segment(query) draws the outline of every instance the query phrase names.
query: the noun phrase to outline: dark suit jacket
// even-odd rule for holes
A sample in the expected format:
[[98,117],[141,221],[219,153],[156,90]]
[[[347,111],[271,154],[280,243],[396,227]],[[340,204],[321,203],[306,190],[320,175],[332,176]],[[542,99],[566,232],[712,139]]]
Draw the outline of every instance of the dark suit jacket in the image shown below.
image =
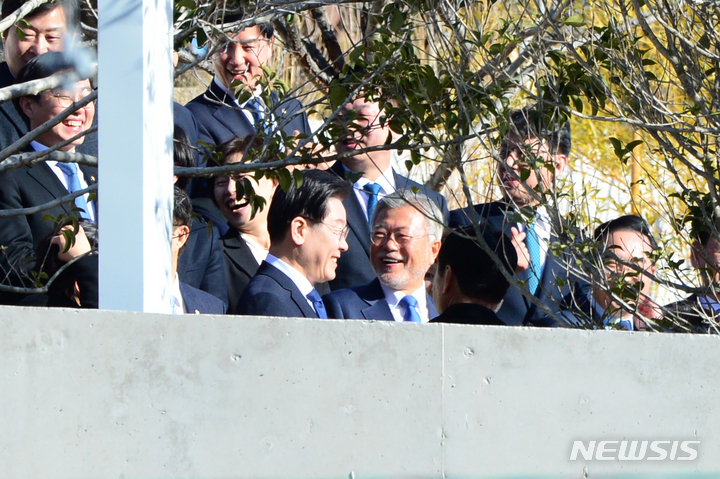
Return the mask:
[[256,274],[251,280],[243,292],[235,308],[238,314],[260,316],[269,316],[318,318],[316,312],[310,305],[305,297],[295,285],[292,280],[278,269],[264,261],[260,266]]
[[236,310],[237,305],[244,290],[258,270],[259,266],[256,260],[247,244],[241,236],[237,229],[231,227],[226,234],[220,240],[223,247],[223,255],[228,297],[230,306],[228,310],[228,314],[239,314]]
[[[335,279],[329,282],[330,289],[334,291],[368,284],[376,278],[371,266],[369,257],[370,247],[370,228],[368,220],[354,192],[353,192],[343,201],[346,211],[348,225],[350,229],[347,239],[348,251],[344,252],[339,259]],[[394,178],[397,189],[404,189],[417,188],[434,202],[439,205],[445,217],[448,218],[448,210],[445,198],[441,195],[420,184],[394,172]],[[345,179],[345,170],[339,161],[330,170]]]
[[[532,326],[557,326],[557,323],[523,296],[518,288],[511,286],[504,299],[503,305],[497,315],[505,324],[513,326],[521,325]],[[559,311],[560,304],[564,296],[570,292],[571,279],[562,261],[548,252],[542,274],[541,282],[536,295],[541,301],[555,312]],[[489,226],[493,231],[504,233],[509,236],[510,227],[517,225],[505,216],[513,211],[503,202],[494,202],[485,204],[476,205],[474,209],[480,224]],[[470,225],[471,212],[468,208],[451,211],[450,216],[450,228]],[[550,241],[557,241],[556,237],[551,233]],[[559,278],[562,284],[556,283]]]
[[[4,282],[8,282],[17,286],[28,286],[32,283],[23,277],[34,267],[35,250],[39,242],[48,235],[54,232],[54,222],[42,218],[48,214],[54,216],[70,214],[70,210],[75,204],[71,202],[32,214],[2,218],[0,230],[0,244],[6,248],[5,252],[0,254],[0,267]],[[0,210],[25,208],[39,206],[69,194],[67,190],[47,164],[43,162],[28,166],[24,166],[0,174]],[[97,168],[80,166],[88,184],[96,183]]]
[[226,310],[226,305],[216,297],[210,294],[181,282],[180,283],[180,290],[183,300],[185,309],[188,314],[224,314]]
[[179,258],[177,270],[181,282],[211,294],[219,299],[227,306],[228,302],[227,285],[222,249],[217,229],[211,228],[208,232],[208,225],[203,218],[195,218],[191,225],[191,233]]
[[[219,88],[213,78],[207,91],[189,102],[186,106],[192,113],[198,123],[204,127],[210,139],[209,143],[219,145],[237,136],[242,137],[254,134],[256,131],[254,126],[248,119],[243,111],[235,104],[234,99]],[[270,106],[279,125],[285,133],[290,134],[297,130],[308,135],[312,133],[308,122],[307,115],[303,110],[302,104],[297,99],[285,99],[282,103]]]
[[436,323],[468,324],[475,325],[493,325],[506,326],[498,317],[494,311],[482,305],[469,303],[455,303],[446,308],[440,315],[429,322]]
[[[323,301],[327,310],[328,318],[337,319],[361,319],[395,321],[392,314],[379,281],[377,278],[368,284],[362,286],[334,291],[324,296]],[[432,301],[428,298],[427,304],[430,319],[438,315]]]
[[[29,130],[29,126],[21,113],[17,110],[12,101],[6,101],[0,105],[0,150],[9,146],[26,134]],[[77,147],[77,152],[91,155],[97,157],[98,142],[97,131],[85,136],[83,144]],[[15,83],[15,79],[5,61],[0,64],[0,88],[6,87]],[[98,114],[96,109],[93,126],[98,126]]]

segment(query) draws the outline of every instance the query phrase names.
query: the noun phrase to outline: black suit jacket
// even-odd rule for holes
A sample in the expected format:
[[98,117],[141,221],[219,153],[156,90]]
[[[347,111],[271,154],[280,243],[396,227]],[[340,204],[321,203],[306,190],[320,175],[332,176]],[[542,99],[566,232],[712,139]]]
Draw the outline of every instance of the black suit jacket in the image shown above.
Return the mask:
[[[12,144],[23,136],[29,132],[29,126],[25,119],[17,109],[12,101],[6,101],[0,105],[0,150],[4,149]],[[97,131],[85,136],[84,142],[75,150],[79,153],[83,153],[97,157],[98,141]],[[6,62],[0,63],[0,88],[6,87],[15,83],[15,78],[12,74]],[[96,109],[95,115],[92,126],[98,126],[98,114]]]
[[436,323],[469,324],[474,325],[495,325],[504,326],[505,324],[500,320],[495,312],[488,308],[479,304],[465,303],[455,303],[446,308],[440,315],[429,322]]
[[208,225],[203,218],[195,218],[191,224],[191,233],[178,259],[177,272],[181,282],[206,292],[218,298],[227,306],[228,302],[227,285],[222,249],[218,233],[215,228],[208,229]]
[[234,228],[230,228],[226,234],[220,240],[223,247],[223,255],[228,297],[230,306],[228,310],[228,314],[238,314],[236,308],[239,303],[241,295],[253,277],[258,272],[259,265],[247,244],[241,236],[238,230]]
[[[28,286],[32,284],[23,276],[33,269],[34,265],[35,250],[39,242],[48,235],[54,232],[54,222],[42,218],[47,215],[69,215],[75,203],[71,202],[32,214],[2,218],[0,230],[0,245],[6,248],[4,254],[0,252],[0,269],[2,269],[3,281],[19,286]],[[24,166],[0,174],[0,210],[25,208],[39,206],[69,194],[67,190],[47,164],[42,162],[29,166]],[[88,185],[95,183],[97,178],[97,168],[80,166]]]
[[251,280],[243,292],[235,308],[238,314],[260,316],[269,316],[318,318],[317,314],[305,297],[295,285],[290,278],[278,269],[264,261],[260,266],[256,274]]
[[180,290],[183,300],[186,312],[190,314],[224,314],[226,310],[226,304],[214,296],[201,290],[192,287],[180,281]]
[[[558,312],[564,296],[570,292],[571,279],[563,260],[557,258],[548,251],[542,274],[540,285],[536,294],[542,303],[550,307],[551,311]],[[557,326],[556,322],[548,317],[544,312],[523,296],[518,288],[511,286],[506,295],[502,306],[497,315],[505,324],[513,326],[521,325],[532,326]],[[511,227],[518,224],[509,218],[513,211],[508,205],[502,202],[494,202],[473,206],[479,224],[490,227],[494,231],[503,233],[509,236]],[[451,211],[450,216],[450,227],[466,226],[471,224],[471,211],[466,208]],[[550,242],[558,240],[552,232]]]
[[[370,228],[368,220],[354,192],[349,195],[343,202],[346,210],[348,225],[350,229],[347,239],[348,250],[342,254],[338,261],[335,279],[329,282],[330,289],[334,291],[368,284],[376,278],[371,266],[369,257],[370,247]],[[440,207],[445,218],[449,217],[446,199],[438,193],[393,171],[396,188],[401,189],[417,188],[426,195]],[[345,178],[345,170],[340,162],[336,162],[330,170],[342,178]]]
[[[337,319],[361,319],[395,321],[378,279],[374,280],[368,284],[362,286],[334,291],[324,296],[323,301],[327,310],[328,318]],[[427,302],[429,317],[433,318],[438,314],[432,302],[429,297]]]
[[[254,134],[256,130],[241,108],[236,105],[233,98],[220,88],[213,79],[207,91],[189,102],[186,106],[192,113],[199,124],[203,126],[209,136],[208,143],[219,145],[235,137],[242,137]],[[303,110],[302,104],[297,99],[286,99],[280,103],[270,106],[273,112],[279,127],[287,134],[292,134],[295,129],[308,135],[312,133],[308,122],[307,115]]]

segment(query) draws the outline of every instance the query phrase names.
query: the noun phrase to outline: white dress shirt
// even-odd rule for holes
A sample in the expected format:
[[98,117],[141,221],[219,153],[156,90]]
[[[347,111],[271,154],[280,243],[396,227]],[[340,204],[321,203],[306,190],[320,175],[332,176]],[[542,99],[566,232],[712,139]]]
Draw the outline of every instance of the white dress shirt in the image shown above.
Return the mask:
[[[64,173],[57,165],[58,162],[54,160],[46,160],[45,162],[67,190],[68,188],[66,177]],[[91,221],[96,222],[96,218],[95,205],[89,199],[89,195],[87,192],[84,196],[88,206],[88,213]],[[78,178],[82,189],[88,188],[88,184],[83,173],[78,164]],[[30,146],[38,152],[46,151],[49,148],[35,141],[31,141]]]
[[[370,193],[363,189],[364,186],[369,183],[377,183],[381,188],[378,194],[378,200],[394,192],[396,188],[393,169],[390,166],[379,178],[374,181],[371,181],[364,177],[361,177],[354,183],[353,188],[362,210],[367,218],[367,209]],[[344,171],[351,171],[345,168],[343,164]]]
[[180,288],[180,284],[178,276],[176,272],[172,286],[172,292],[171,290],[172,297],[176,298],[179,304],[175,309],[175,313],[174,314],[178,315],[185,314],[186,310],[184,302]]
[[[387,302],[395,321],[398,322],[404,322],[404,318],[407,308],[398,303],[407,295],[402,292],[394,290],[382,283],[380,283]],[[430,320],[429,315],[428,302],[433,301],[428,297],[424,284],[420,288],[413,292],[412,296],[417,300],[418,304],[416,308],[422,323],[426,323]]]
[[[544,267],[546,262],[551,234],[551,230],[550,219],[545,206],[539,206],[536,210],[535,227],[535,231],[538,237],[539,241],[541,260],[540,271],[544,271]],[[518,223],[517,225],[520,232],[525,232],[526,228],[524,223]]]
[[313,303],[306,297],[314,288],[314,287],[307,278],[294,268],[282,260],[268,253],[266,260],[269,264],[275,267],[289,277],[304,297],[312,309],[315,310]]
[[268,251],[262,247],[249,236],[241,232],[240,237],[245,241],[253,256],[256,260],[259,265],[268,258]]

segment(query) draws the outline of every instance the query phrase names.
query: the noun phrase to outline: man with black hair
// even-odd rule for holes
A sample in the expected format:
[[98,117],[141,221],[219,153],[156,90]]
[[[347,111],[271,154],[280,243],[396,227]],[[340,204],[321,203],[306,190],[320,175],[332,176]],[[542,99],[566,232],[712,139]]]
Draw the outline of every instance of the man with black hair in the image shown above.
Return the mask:
[[350,184],[325,171],[317,170],[305,170],[300,188],[293,182],[287,191],[277,187],[267,216],[268,230],[271,242],[267,257],[243,292],[236,307],[237,313],[246,315],[321,318],[328,317],[320,295],[313,285],[331,280],[335,277],[338,258],[348,248],[346,240],[348,230],[345,211],[342,202],[350,192]]
[[380,199],[398,190],[421,192],[436,204],[444,214],[441,221],[445,222],[448,212],[446,201],[442,195],[400,174],[391,166],[392,154],[391,142],[397,139],[397,135],[391,131],[386,115],[385,105],[359,96],[345,104],[339,113],[337,121],[344,132],[335,145],[338,154],[345,155],[330,170],[340,178],[353,177],[353,191],[344,202],[347,213],[350,230],[348,238],[349,251],[340,258],[336,278],[329,283],[332,291],[366,285],[376,278],[370,260],[370,239],[371,227],[370,222],[375,207]]
[[[569,324],[590,327],[604,327],[608,329],[623,329],[632,331],[649,329],[647,324],[636,312],[650,319],[660,319],[660,308],[648,297],[653,282],[645,273],[654,274],[656,270],[652,254],[658,247],[647,222],[641,217],[634,215],[625,215],[601,224],[594,230],[594,239],[599,246],[597,261],[602,269],[592,285],[576,284],[574,291],[566,296],[561,303],[562,315]],[[612,296],[619,294],[627,305],[634,309],[629,310],[618,303]],[[634,264],[639,269],[635,269],[625,263]]]
[[517,272],[518,286],[509,288],[498,317],[508,325],[555,326],[555,322],[549,319],[544,311],[522,294],[530,294],[554,311],[558,311],[560,301],[569,290],[568,272],[562,261],[553,255],[548,246],[558,238],[552,228],[546,203],[553,198],[555,187],[555,175],[562,173],[567,166],[571,145],[571,131],[568,123],[548,116],[548,112],[533,105],[510,113],[509,128],[503,140],[497,170],[497,174],[503,194],[503,200],[452,211],[450,217],[450,227],[469,225],[475,220],[483,228],[507,234],[517,242],[525,242],[528,257],[520,260],[529,263],[527,270]]
[[[94,222],[98,219],[96,202],[88,192],[71,200],[33,214],[14,216],[3,219],[3,226],[0,230],[0,243],[4,248],[0,261],[3,277],[13,285],[27,287],[33,284],[26,276],[34,265],[34,252],[39,241],[54,231],[55,221],[46,219],[47,215],[58,217],[76,216]],[[96,182],[98,168],[48,160],[6,171],[0,174],[0,209],[7,210],[40,206],[86,188]],[[93,91],[88,79],[77,82],[68,89],[60,87],[33,95],[26,95],[16,100],[17,109],[22,112],[31,128],[37,128],[70,106],[82,100]],[[39,137],[29,145],[28,152],[41,152],[53,147],[63,152],[72,152],[83,143],[84,137],[78,135],[89,128],[93,121],[95,110],[94,102],[89,102]],[[49,52],[32,59],[21,70],[18,77],[23,82],[43,78],[72,68],[60,52]]]
[[[291,135],[296,131],[308,135],[312,133],[302,105],[297,99],[284,99],[280,102],[275,93],[271,93],[273,104],[267,106],[261,97],[262,85],[258,82],[265,75],[262,68],[267,65],[272,56],[274,32],[271,23],[249,26],[237,32],[229,32],[220,39],[221,45],[213,57],[215,75],[207,91],[189,102],[186,106],[209,134],[209,143],[219,145],[228,141],[234,137],[243,137],[256,134],[259,129],[269,132],[273,131],[276,125],[285,133]],[[227,14],[217,20],[219,25],[231,23],[242,19],[242,15],[231,15]],[[249,93],[249,97],[240,102],[237,97],[243,90]]]
[[183,251],[190,235],[193,212],[190,200],[182,189],[175,186],[174,191],[172,250],[172,265],[174,277],[172,300],[172,314],[224,314],[226,310],[226,304],[216,297],[204,291],[195,288],[181,281],[177,272],[178,258]]
[[508,238],[501,239],[500,234],[485,232],[483,239],[501,262],[502,266],[498,265],[478,243],[474,228],[468,226],[452,231],[444,240],[438,256],[438,267],[433,282],[433,294],[436,307],[441,314],[430,322],[445,323],[487,325],[505,325],[496,314],[510,285],[503,274],[502,268],[512,275],[517,267],[517,251]]
[[[76,0],[59,0],[40,4],[20,21],[6,29],[2,35],[5,59],[0,65],[0,88],[9,86],[17,82],[22,83],[18,78],[21,69],[32,59],[47,52],[58,52],[63,50],[68,36],[74,36],[79,24],[79,9]],[[28,124],[22,114],[13,103],[8,101],[0,104],[0,149],[7,147],[29,132]],[[97,156],[97,132],[87,135],[84,142],[78,146],[77,152]],[[24,4],[25,0],[3,0],[1,14],[3,20],[9,17]]]

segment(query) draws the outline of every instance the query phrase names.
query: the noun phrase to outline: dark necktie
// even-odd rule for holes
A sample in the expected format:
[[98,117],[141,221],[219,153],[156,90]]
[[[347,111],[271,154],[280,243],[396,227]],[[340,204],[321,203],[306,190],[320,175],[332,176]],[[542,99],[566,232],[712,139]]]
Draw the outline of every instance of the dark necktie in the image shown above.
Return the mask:
[[[381,190],[381,186],[376,183],[368,183],[363,186],[363,190],[367,192],[369,197],[368,199],[367,208],[368,222],[371,223],[372,219],[372,215],[377,204],[378,200],[378,194]],[[372,228],[372,224],[370,224],[371,230]]]
[[307,299],[310,300],[319,318],[324,319],[328,318],[326,310],[323,302],[318,292],[314,288],[311,292],[306,295]]
[[[70,193],[73,193],[82,189],[79,178],[77,165],[74,163],[62,163],[58,162],[57,165],[60,170],[64,173],[66,180],[67,188]],[[86,219],[91,219],[87,202],[84,195],[76,197],[74,201],[77,208],[81,210],[79,213],[80,217]]]
[[541,265],[541,255],[540,240],[536,231],[540,220],[540,217],[536,215],[535,219],[527,228],[525,242],[528,250],[530,262],[528,270],[527,289],[533,296],[537,292],[542,274]]
[[417,299],[413,295],[408,295],[400,300],[399,304],[405,307],[405,313],[403,319],[404,322],[414,322],[421,323],[421,318],[417,309],[418,303]]
[[253,119],[254,125],[257,131],[263,131],[267,133],[267,129],[268,125],[263,123],[264,114],[265,110],[264,106],[258,98],[254,97],[247,102],[246,107],[250,112]]

